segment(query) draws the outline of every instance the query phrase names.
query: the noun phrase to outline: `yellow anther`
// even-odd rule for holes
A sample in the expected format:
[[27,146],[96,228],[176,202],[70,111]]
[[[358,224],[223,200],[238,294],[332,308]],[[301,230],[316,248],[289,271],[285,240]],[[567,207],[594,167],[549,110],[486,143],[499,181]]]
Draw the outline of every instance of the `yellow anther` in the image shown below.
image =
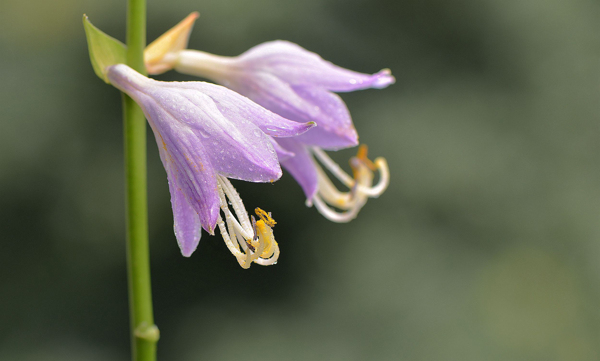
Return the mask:
[[361,144],[358,149],[356,157],[360,159],[367,159],[368,150],[368,146],[365,144]]
[[360,183],[359,179],[364,172],[369,170],[374,171],[377,169],[377,166],[367,157],[368,149],[367,145],[363,144],[358,147],[357,155],[351,158],[349,162],[353,173],[353,177],[355,182],[354,184],[355,186],[357,182]]
[[[356,159],[369,168],[370,170],[374,171],[378,168],[377,167],[369,158],[368,160],[368,148],[366,144],[361,144],[358,149],[356,157],[353,158]],[[355,165],[354,167],[351,162],[351,166],[354,171]]]
[[263,249],[260,255],[260,257],[264,258],[268,258],[272,256],[274,251],[274,247],[276,247],[277,243],[274,239],[273,233],[270,225],[268,225],[265,221],[261,219],[256,222],[256,227],[260,241],[264,242]]
[[[256,215],[268,226],[270,227],[274,227],[276,223],[276,222],[270,215],[270,214],[261,209],[257,207],[255,210]],[[257,225],[261,221],[257,221]]]

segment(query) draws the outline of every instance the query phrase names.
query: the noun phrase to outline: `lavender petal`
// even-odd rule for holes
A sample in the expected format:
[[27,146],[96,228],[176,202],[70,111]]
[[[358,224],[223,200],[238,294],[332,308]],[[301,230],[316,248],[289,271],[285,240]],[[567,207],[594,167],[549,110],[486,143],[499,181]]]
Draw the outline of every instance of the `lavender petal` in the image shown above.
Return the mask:
[[[291,121],[279,115],[250,99],[242,93],[233,91],[225,87],[208,83],[200,82],[188,82],[185,87],[199,90],[212,98],[220,112],[226,117],[237,123],[245,124],[249,121],[258,127],[263,132],[274,137],[290,137],[299,135],[304,133],[315,126],[309,118],[306,123],[298,123],[298,121]],[[267,84],[267,86],[273,86],[273,84]]]
[[238,61],[246,71],[266,71],[293,85],[308,85],[319,86],[331,91],[344,92],[370,88],[384,88],[394,83],[395,79],[388,68],[372,75],[356,72],[337,66],[323,59],[317,54],[309,51],[296,44],[285,41],[272,41],[255,46],[238,57]]
[[[231,85],[232,89],[248,97],[263,107],[288,119],[298,122],[317,122],[317,127],[299,136],[308,144],[315,145],[331,150],[354,146],[357,144],[357,136],[348,110],[342,99],[337,95],[321,88],[309,86],[291,86],[280,79],[268,73],[260,73]],[[267,126],[265,130],[269,135],[268,128],[273,126]]]
[[188,257],[195,251],[199,243],[201,236],[201,223],[197,212],[188,202],[185,195],[177,183],[172,167],[168,165],[167,173],[173,213],[174,223],[174,230],[177,241],[183,256]]
[[306,195],[307,199],[311,200],[317,192],[318,184],[317,172],[316,170],[314,161],[306,146],[299,142],[293,138],[283,138],[276,141],[287,150],[293,152],[294,156],[281,161],[282,166],[291,174],[301,187]]

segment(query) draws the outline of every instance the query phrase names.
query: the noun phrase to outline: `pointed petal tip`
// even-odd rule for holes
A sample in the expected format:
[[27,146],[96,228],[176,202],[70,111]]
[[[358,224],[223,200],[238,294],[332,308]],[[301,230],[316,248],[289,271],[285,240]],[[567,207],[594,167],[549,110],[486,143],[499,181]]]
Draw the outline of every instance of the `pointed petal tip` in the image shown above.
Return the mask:
[[391,73],[391,69],[386,68],[373,75],[374,80],[372,84],[372,87],[377,89],[381,89],[385,88],[390,85],[395,83],[396,79],[395,78]]
[[279,167],[278,170],[277,174],[276,172],[276,177],[273,181],[279,180],[282,176],[283,174],[281,167]]
[[198,217],[194,214],[192,218],[189,217],[190,214],[177,207],[182,205],[175,203],[174,216],[175,220],[174,227],[174,231],[178,245],[183,256],[186,257],[190,257],[193,252],[197,249],[201,236],[200,226],[199,224]]
[[313,205],[313,200],[316,195],[317,195],[318,187],[316,186],[314,187],[310,187],[304,188],[303,186],[303,190],[305,193],[306,198],[305,205],[308,207],[312,207]]
[[215,235],[214,231],[216,226],[216,220],[217,222],[216,218],[214,224],[210,225],[204,225],[203,223],[202,227],[209,235],[213,236]]
[[260,124],[259,127],[264,133],[275,138],[282,138],[293,137],[301,135],[305,133],[311,129],[317,126],[316,122],[312,121],[304,123],[293,121],[283,117],[277,116],[277,123]]
[[188,258],[194,253],[195,249],[191,249],[185,250],[181,248],[181,252],[182,256],[186,257],[187,258]]
[[189,235],[182,232],[177,232],[177,229],[175,229],[176,236],[178,245],[180,249],[181,253],[184,257],[190,257],[194,252],[197,248],[200,240],[200,230],[197,234],[193,239],[186,239],[186,236],[189,237]]
[[317,127],[318,125],[315,121],[311,121],[309,122],[301,124],[304,126],[300,128],[299,129],[297,135],[300,135],[305,133],[311,129]]
[[338,143],[330,146],[331,147],[324,147],[324,149],[331,150],[337,150],[355,147],[359,145],[358,135],[355,133],[353,134],[349,134],[342,137],[338,138]]
[[276,163],[274,164],[261,166],[259,176],[249,181],[259,183],[272,183],[278,180],[282,177],[283,173],[280,165],[279,164],[279,159],[277,158],[275,159]]
[[308,131],[313,128],[317,127],[319,125],[314,121],[310,121],[306,123],[303,123],[303,126],[301,130],[300,129],[298,135],[302,134]]
[[295,139],[304,144],[309,145],[317,146],[327,150],[336,150],[353,147],[358,145],[358,134],[353,126],[340,128],[330,127],[329,128],[323,127],[317,127],[314,131],[310,131],[300,135]]

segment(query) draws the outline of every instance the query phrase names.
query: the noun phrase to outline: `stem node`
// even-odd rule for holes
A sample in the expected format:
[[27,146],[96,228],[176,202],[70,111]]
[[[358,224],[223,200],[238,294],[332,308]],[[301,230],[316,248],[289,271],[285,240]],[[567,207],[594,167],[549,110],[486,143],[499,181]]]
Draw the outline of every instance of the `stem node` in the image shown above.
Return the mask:
[[135,337],[151,342],[157,342],[160,337],[160,332],[157,326],[153,324],[154,325],[149,325],[145,322],[142,322],[134,331]]

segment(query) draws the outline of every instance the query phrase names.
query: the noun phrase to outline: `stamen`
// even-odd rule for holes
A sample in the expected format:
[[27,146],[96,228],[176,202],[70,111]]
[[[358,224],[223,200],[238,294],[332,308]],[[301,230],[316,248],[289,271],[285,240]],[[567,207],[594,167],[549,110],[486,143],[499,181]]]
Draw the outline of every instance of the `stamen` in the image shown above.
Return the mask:
[[389,170],[388,165],[386,159],[382,157],[379,157],[375,159],[374,165],[379,172],[379,179],[378,183],[374,186],[368,187],[364,187],[359,184],[358,186],[362,192],[371,197],[379,197],[386,189],[389,184]]
[[[318,192],[313,199],[316,207],[325,217],[335,222],[347,222],[354,219],[369,197],[377,197],[383,193],[389,184],[389,171],[386,160],[380,157],[373,162],[367,157],[368,148],[364,145],[360,145],[356,156],[350,159],[350,164],[354,177],[351,177],[321,149],[315,147],[311,149],[316,158],[340,181],[350,189],[346,192],[340,192],[320,166],[316,163],[318,182]],[[375,170],[379,170],[379,182],[373,187],[373,174]],[[331,206],[347,212],[338,212],[329,206]]]
[[244,229],[248,229],[250,227],[250,223],[249,218],[241,198],[233,186],[226,177],[218,176],[223,184],[224,188],[224,191],[227,195],[232,206]]
[[338,212],[330,208],[318,195],[314,195],[314,203],[318,211],[324,216],[328,219],[334,222],[341,223],[346,223],[350,221],[356,217],[359,211],[365,203],[359,206],[356,206],[345,212]]
[[[259,208],[255,208],[255,212],[259,219],[257,222],[253,216],[249,217],[237,192],[226,177],[217,176],[218,191],[220,202],[220,208],[225,217],[225,223],[219,215],[217,222],[219,229],[226,244],[229,249],[236,258],[241,267],[246,269],[249,268],[252,262],[264,265],[268,265],[275,264],[279,255],[279,250],[277,242],[275,242],[271,227],[273,227],[276,223],[271,216],[270,212],[268,213]],[[234,209],[235,217],[229,208],[229,204]]]
[[355,182],[347,173],[342,170],[340,166],[336,163],[321,149],[317,147],[314,147],[311,149],[313,153],[322,164],[334,175],[345,185],[349,188],[353,187]]
[[376,167],[374,163],[370,160],[369,160],[367,156],[368,152],[368,148],[366,144],[361,144],[357,152],[356,158],[358,159],[366,165],[370,170],[375,171]]
[[318,181],[318,194],[328,203],[340,209],[348,209],[352,207],[354,202],[352,201],[356,198],[355,193],[351,188],[350,192],[340,192],[331,181],[327,176],[325,172],[320,166],[316,165]]
[[272,219],[270,211],[269,213],[268,213],[261,209],[257,207],[255,210],[256,215],[262,220],[270,227],[274,227],[274,226],[276,223],[274,219]]
[[279,256],[279,248],[277,242],[275,241],[272,229],[268,224],[262,220],[256,221],[256,226],[260,243],[263,245],[260,256],[255,262],[262,265],[272,265],[276,263]]

